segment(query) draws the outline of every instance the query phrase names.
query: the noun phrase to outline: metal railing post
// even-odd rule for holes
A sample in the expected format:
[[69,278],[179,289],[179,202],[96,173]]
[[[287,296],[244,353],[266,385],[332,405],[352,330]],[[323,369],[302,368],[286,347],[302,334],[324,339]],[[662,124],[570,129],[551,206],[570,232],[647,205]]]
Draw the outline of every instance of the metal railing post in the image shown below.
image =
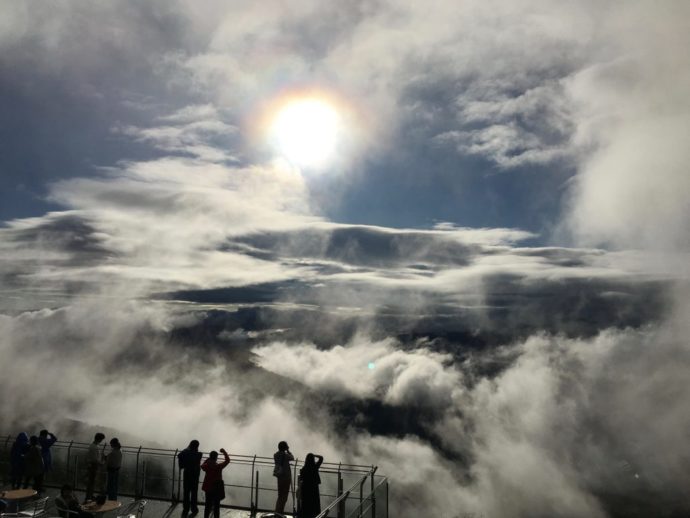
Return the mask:
[[257,509],[258,511],[259,503],[259,488],[260,490],[259,483],[259,472],[257,469],[256,474],[256,503]]
[[371,514],[372,518],[376,518],[376,502],[375,487],[375,483],[374,474],[376,470],[376,468],[374,468],[371,473],[370,479],[371,483],[371,506],[372,512]]
[[[178,484],[177,493],[175,493],[175,483],[176,461],[178,453],[178,449],[176,449],[173,456],[172,461],[172,473],[171,496],[171,502],[176,504],[179,500],[179,482]],[[181,480],[181,475],[180,478]]]
[[[337,518],[345,518],[345,498],[343,500],[339,502],[337,510]],[[343,496],[343,483],[342,476],[340,472],[340,466],[339,464],[338,475],[338,488],[337,493],[338,497]]]
[[139,446],[136,456],[135,475],[134,487],[135,499],[139,499],[142,495],[138,493],[139,489],[139,464],[140,454],[142,447],[143,446]]
[[73,486],[76,490],[77,489],[78,473],[78,463],[79,457],[75,457],[75,464],[74,475]]
[[[69,475],[69,472],[71,456],[71,449],[74,441],[70,441],[67,450],[66,466],[65,471],[66,479]],[[76,490],[76,486],[73,486],[75,490]]]
[[388,516],[389,512],[389,485],[387,479],[385,484],[386,492],[386,516]]
[[250,483],[250,509],[253,517],[256,510],[254,499],[254,479],[255,467],[256,455],[254,455],[251,466],[250,477],[251,482]]
[[143,498],[145,497],[146,477],[147,473],[146,472],[147,465],[146,461],[142,461],[142,481],[140,497],[138,498]]
[[296,497],[295,492],[296,494],[297,472],[297,467],[298,459],[295,459],[293,467],[293,475],[291,485],[292,499],[293,515],[296,515]]
[[360,481],[359,488],[359,508],[358,517],[360,518],[362,517],[363,499],[363,487],[366,481],[366,476]]

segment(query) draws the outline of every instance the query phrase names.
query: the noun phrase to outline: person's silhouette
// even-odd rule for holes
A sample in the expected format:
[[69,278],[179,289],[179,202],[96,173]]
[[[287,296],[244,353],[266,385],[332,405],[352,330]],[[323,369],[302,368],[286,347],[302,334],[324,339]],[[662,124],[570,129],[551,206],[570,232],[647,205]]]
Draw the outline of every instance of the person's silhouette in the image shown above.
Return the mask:
[[199,451],[199,440],[192,440],[187,447],[178,454],[178,466],[182,472],[183,488],[183,505],[182,516],[187,515],[190,510],[190,505],[192,515],[198,514],[198,504],[197,497],[202,455]]
[[122,462],[121,444],[117,438],[112,438],[110,441],[111,450],[106,457],[106,464],[107,480],[106,489],[108,500],[117,500],[118,491],[119,473]]
[[287,501],[291,485],[292,478],[290,462],[294,460],[294,457],[289,450],[289,446],[285,440],[278,443],[278,450],[274,455],[274,469],[273,474],[277,479],[277,486],[278,494],[275,506],[275,512],[283,515],[285,505]]
[[205,473],[202,489],[205,493],[205,501],[204,518],[208,518],[212,511],[215,518],[219,518],[220,514],[220,503],[225,497],[225,492],[224,483],[222,477],[222,470],[229,464],[230,459],[225,449],[221,448],[220,451],[224,456],[224,462],[217,463],[218,454],[215,450],[210,452],[208,457],[200,467]]
[[33,480],[32,488],[38,492],[42,492],[42,488],[44,472],[43,460],[39,444],[39,440],[37,436],[30,436],[29,445],[25,455],[25,478],[23,487],[26,488],[29,486],[29,482]]
[[16,489],[20,488],[23,480],[25,467],[25,455],[29,445],[29,436],[25,431],[18,434],[11,448],[10,457],[10,476],[12,489]]
[[301,486],[300,496],[300,511],[297,515],[301,518],[314,518],[321,513],[320,497],[319,486],[321,482],[319,474],[319,469],[323,461],[323,456],[310,453],[306,456],[304,465],[300,471],[299,482]]
[[98,474],[98,471],[103,462],[100,444],[105,438],[104,434],[100,432],[95,434],[93,442],[89,446],[86,457],[87,471],[87,481],[85,495],[85,501],[92,500],[94,496],[94,490],[96,478]]
[[81,518],[93,518],[92,514],[82,511],[77,498],[74,494],[72,486],[68,484],[61,486],[60,495],[55,498],[55,504],[58,515],[62,518],[72,518],[77,515]]
[[52,447],[54,443],[58,440],[56,436],[44,429],[39,432],[39,444],[40,444],[44,467],[44,471],[48,472],[52,470],[52,456],[50,448]]

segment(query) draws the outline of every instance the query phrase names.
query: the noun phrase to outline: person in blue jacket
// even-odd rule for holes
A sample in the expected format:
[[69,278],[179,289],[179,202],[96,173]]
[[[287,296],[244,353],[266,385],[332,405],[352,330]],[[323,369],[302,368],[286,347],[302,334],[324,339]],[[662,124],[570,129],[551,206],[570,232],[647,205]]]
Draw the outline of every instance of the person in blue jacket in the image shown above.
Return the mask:
[[29,446],[29,438],[27,432],[20,432],[12,446],[10,456],[10,466],[11,464],[10,474],[12,489],[19,489],[21,486],[24,474],[25,466],[25,455]]
[[47,472],[52,470],[52,457],[50,448],[52,447],[54,443],[58,440],[56,436],[44,429],[40,431],[39,436],[39,442],[44,465],[44,471]]

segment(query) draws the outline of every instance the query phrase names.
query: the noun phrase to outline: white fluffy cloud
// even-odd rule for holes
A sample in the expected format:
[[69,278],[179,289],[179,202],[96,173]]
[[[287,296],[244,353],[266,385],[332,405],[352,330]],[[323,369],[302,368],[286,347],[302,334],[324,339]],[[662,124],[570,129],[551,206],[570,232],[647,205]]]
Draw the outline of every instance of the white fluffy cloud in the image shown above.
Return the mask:
[[[684,337],[685,319],[680,316],[663,327],[634,331],[607,331],[591,340],[569,340],[562,337],[535,336],[511,348],[511,354],[518,354],[518,359],[496,377],[478,377],[472,385],[464,378],[475,374],[472,359],[460,364],[424,349],[405,352],[388,342],[366,343],[360,338],[344,346],[322,351],[308,345],[288,347],[279,342],[256,350],[260,365],[321,391],[344,393],[356,398],[377,399],[394,406],[423,401],[426,408],[438,408],[444,415],[439,421],[426,423],[440,438],[447,449],[469,456],[468,472],[436,456],[423,444],[411,440],[358,439],[383,467],[396,471],[394,495],[443,515],[450,508],[492,516],[532,516],[536,513],[608,517],[606,493],[626,493],[637,484],[659,503],[673,497],[688,482],[682,468],[689,458],[675,449],[689,423],[684,407],[687,390],[684,378],[690,367],[690,350]],[[367,369],[368,361],[377,364],[373,371]]]
[[258,357],[258,364],[268,370],[304,383],[315,390],[337,394],[344,393],[360,398],[374,398],[393,405],[407,404],[429,408],[445,407],[462,397],[462,374],[452,369],[453,357],[447,354],[435,353],[422,349],[407,352],[399,349],[398,345],[391,339],[373,344],[363,336],[347,347],[339,346],[323,351],[316,349],[311,345],[290,345],[283,343],[274,343],[254,350]]

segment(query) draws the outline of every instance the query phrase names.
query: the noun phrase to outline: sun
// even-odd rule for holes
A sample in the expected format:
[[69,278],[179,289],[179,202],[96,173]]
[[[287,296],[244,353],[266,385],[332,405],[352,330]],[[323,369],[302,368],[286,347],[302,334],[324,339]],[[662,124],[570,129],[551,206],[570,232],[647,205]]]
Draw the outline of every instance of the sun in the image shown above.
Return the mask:
[[341,120],[338,112],[334,106],[328,102],[317,98],[304,98],[289,101],[278,110],[271,124],[271,139],[278,152],[285,158],[296,166],[311,168],[317,168],[325,166],[334,158],[341,124]]

